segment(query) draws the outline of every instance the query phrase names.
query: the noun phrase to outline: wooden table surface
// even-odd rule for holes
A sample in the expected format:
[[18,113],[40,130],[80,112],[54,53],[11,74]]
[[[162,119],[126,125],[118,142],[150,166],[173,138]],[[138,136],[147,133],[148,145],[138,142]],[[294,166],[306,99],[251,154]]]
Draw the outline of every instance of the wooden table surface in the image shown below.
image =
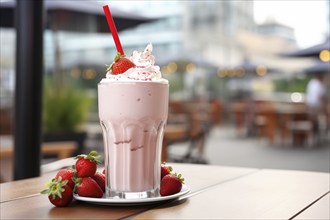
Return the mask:
[[67,208],[55,208],[48,200],[47,196],[38,193],[44,188],[44,184],[53,177],[55,173],[49,173],[40,177],[0,184],[1,193],[0,214],[1,219],[126,219],[326,219],[330,219],[329,204],[329,173],[323,173],[296,171],[255,169],[236,167],[184,164],[171,164],[177,172],[182,173],[191,192],[176,200],[140,206],[122,207],[93,205],[85,202],[75,201]]

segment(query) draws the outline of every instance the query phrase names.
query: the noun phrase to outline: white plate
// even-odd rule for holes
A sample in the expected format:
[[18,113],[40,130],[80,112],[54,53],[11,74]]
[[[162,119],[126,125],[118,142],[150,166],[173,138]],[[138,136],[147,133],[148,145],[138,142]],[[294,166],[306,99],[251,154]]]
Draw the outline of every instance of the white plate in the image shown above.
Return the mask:
[[124,206],[143,205],[158,202],[174,199],[175,199],[181,196],[190,192],[190,190],[184,183],[180,192],[176,194],[167,196],[162,196],[151,198],[131,199],[110,198],[106,198],[104,197],[100,198],[82,197],[76,194],[74,194],[74,198],[77,200],[92,203],[101,205],[120,206]]

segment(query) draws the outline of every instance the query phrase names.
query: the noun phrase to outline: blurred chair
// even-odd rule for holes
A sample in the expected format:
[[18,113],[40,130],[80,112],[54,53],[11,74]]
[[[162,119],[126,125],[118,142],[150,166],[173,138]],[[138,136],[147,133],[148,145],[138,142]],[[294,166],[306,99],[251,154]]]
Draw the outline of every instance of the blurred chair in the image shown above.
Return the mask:
[[248,105],[246,106],[247,130],[247,135],[250,136],[254,136],[263,137],[267,138],[270,144],[273,144],[275,139],[276,131],[276,114],[273,105],[274,104],[270,101],[250,101]]
[[210,111],[212,119],[212,124],[215,125],[220,125],[223,119],[223,106],[222,102],[218,99],[214,99],[210,101]]
[[246,112],[247,110],[248,102],[246,101],[237,101],[232,104],[230,108],[230,112],[232,112],[235,126],[237,134],[241,135],[245,133],[246,131],[246,126],[252,119],[252,114],[249,113],[251,112]]
[[7,135],[11,134],[13,129],[12,126],[12,118],[13,110],[8,108],[0,108],[0,116],[1,114],[0,121],[0,135]]
[[[164,137],[167,141],[167,145],[169,145],[180,142],[188,142],[189,144],[187,151],[183,156],[179,157],[175,155],[171,155],[171,159],[172,159],[176,162],[204,163],[207,163],[204,155],[205,141],[208,133],[213,125],[211,110],[211,104],[208,102],[174,102],[170,104],[170,112],[167,125],[168,128],[175,126],[173,125],[179,126],[180,124],[187,129],[179,138],[172,138],[168,136],[165,131]],[[197,155],[193,153],[196,151]]]
[[314,127],[313,121],[308,113],[307,108],[304,103],[290,103],[278,110],[279,118],[279,128],[282,140],[282,144],[284,144],[288,138],[292,145],[298,146],[309,145],[314,146],[318,145],[318,141],[317,141],[319,133],[319,129],[315,130]]
[[298,113],[293,115],[291,120],[286,125],[288,129],[292,139],[292,143],[294,146],[298,146],[307,145],[312,142],[312,145],[316,144],[315,139],[317,134],[313,132],[313,124],[309,117],[307,113]]

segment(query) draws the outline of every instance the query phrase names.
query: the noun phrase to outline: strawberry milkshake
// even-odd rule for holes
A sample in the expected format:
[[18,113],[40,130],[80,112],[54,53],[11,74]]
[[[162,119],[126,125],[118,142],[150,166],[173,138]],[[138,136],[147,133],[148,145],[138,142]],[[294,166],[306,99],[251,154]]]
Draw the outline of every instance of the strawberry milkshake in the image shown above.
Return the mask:
[[152,46],[150,43],[143,52],[134,51],[131,56],[127,58],[117,57],[107,73],[106,78],[102,79],[98,86],[99,117],[103,132],[105,155],[106,181],[106,197],[133,198],[143,198],[159,196],[160,178],[161,152],[164,127],[166,123],[168,112],[169,85],[167,80],[162,77],[158,66],[154,66],[154,57],[152,54]]

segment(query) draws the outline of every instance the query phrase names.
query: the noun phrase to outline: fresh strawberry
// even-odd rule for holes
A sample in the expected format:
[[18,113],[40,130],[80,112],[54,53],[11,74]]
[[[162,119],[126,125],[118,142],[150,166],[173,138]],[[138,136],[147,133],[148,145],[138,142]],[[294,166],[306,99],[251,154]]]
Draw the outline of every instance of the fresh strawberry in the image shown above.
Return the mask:
[[164,176],[162,180],[161,181],[160,188],[160,192],[161,196],[166,196],[170,195],[175,194],[181,191],[184,180],[181,176],[181,174],[177,175],[178,174],[169,174],[165,176]]
[[161,165],[161,179],[163,179],[163,177],[171,173],[172,169],[172,167],[170,166],[166,166],[165,162],[164,164],[163,162]]
[[118,52],[114,60],[114,61],[109,67],[107,70],[107,71],[111,70],[112,74],[116,74],[115,75],[124,73],[125,72],[129,69],[136,66],[135,65],[132,61],[128,60],[130,59],[125,58],[125,55],[122,55],[119,53]]
[[98,184],[93,178],[89,177],[86,177],[82,178],[77,178],[75,181],[76,185],[75,186],[75,190],[74,190],[79,196],[88,197],[100,198],[103,196],[103,192],[99,185]]
[[62,179],[63,180],[68,180],[68,187],[69,185],[72,190],[74,187],[75,183],[73,182],[74,170],[70,168],[64,168],[66,169],[62,169],[56,174],[55,178],[57,181],[60,176]]
[[75,166],[77,172],[77,176],[80,177],[92,177],[95,173],[97,169],[97,164],[100,164],[99,157],[100,157],[96,151],[91,151],[88,155],[82,154],[75,157],[77,159]]
[[96,172],[92,177],[97,183],[99,185],[103,192],[105,191],[105,175],[99,172]]
[[104,169],[103,168],[102,174],[106,175],[105,174],[106,170]]
[[40,193],[44,194],[48,194],[48,198],[51,203],[56,206],[61,207],[69,205],[73,199],[73,192],[72,188],[68,185],[68,180],[62,180],[62,176],[59,176],[57,180],[54,177],[51,182],[45,185],[49,188],[44,190]]

